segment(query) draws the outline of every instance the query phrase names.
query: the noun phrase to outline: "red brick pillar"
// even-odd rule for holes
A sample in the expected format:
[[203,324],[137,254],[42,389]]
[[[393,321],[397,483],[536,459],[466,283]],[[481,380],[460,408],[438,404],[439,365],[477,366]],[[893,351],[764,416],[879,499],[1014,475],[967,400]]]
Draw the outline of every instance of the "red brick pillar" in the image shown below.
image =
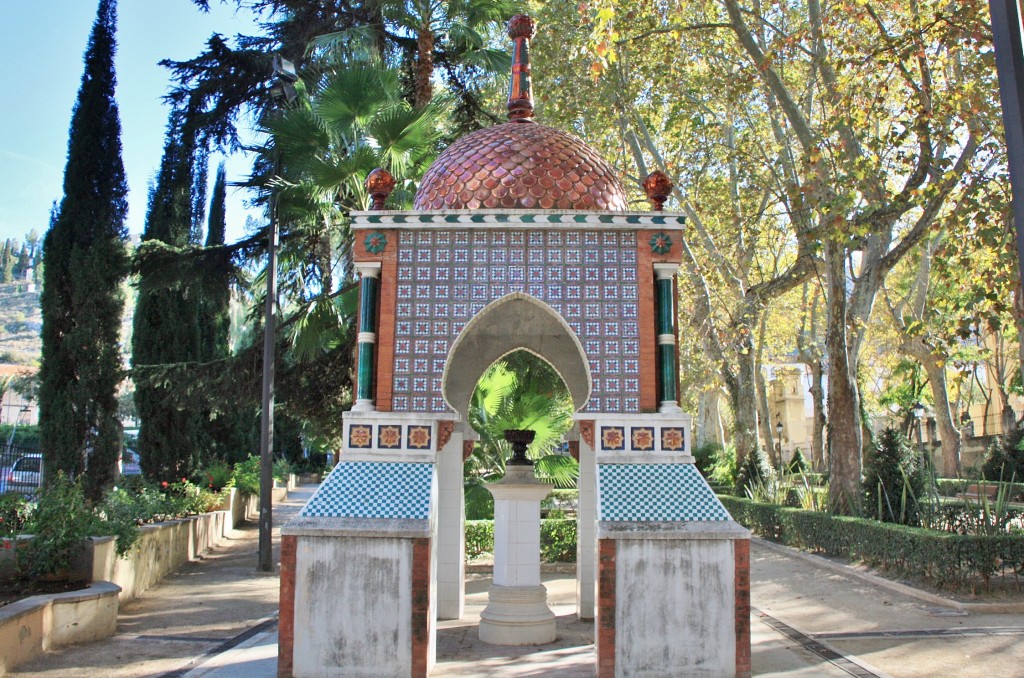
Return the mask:
[[279,635],[278,664],[278,678],[291,678],[293,674],[294,634],[294,616],[297,538],[292,535],[283,535],[281,539],[281,555],[279,613],[278,631]]
[[613,678],[615,674],[616,590],[616,541],[611,539],[598,539],[598,583],[597,606],[595,626],[596,630],[597,670],[597,678]]
[[431,625],[433,624],[430,613],[431,551],[431,540],[427,538],[417,538],[413,540],[412,557],[412,575],[411,594],[412,598],[411,641],[411,652],[412,662],[411,677],[416,678],[425,678],[428,674],[428,660],[430,648]]
[[734,542],[735,578],[735,617],[736,639],[736,678],[750,678],[752,669],[751,659],[750,616],[750,539],[738,539]]

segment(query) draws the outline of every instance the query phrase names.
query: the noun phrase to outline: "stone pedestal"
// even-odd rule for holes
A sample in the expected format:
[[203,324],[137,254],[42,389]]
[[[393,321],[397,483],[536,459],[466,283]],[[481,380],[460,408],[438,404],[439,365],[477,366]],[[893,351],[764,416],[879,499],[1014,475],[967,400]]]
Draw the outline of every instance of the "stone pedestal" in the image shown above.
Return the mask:
[[495,503],[494,550],[494,575],[488,604],[481,614],[479,637],[484,642],[500,645],[527,645],[553,642],[556,638],[555,616],[546,603],[546,590],[540,580],[540,502],[551,490],[551,486],[536,480],[532,466],[509,466],[502,480],[488,486]]

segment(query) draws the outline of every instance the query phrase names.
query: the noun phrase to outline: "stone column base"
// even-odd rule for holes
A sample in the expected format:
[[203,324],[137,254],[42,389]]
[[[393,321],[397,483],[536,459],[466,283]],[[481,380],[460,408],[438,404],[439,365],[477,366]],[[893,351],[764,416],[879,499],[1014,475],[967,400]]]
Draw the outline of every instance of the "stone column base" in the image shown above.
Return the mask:
[[551,643],[557,638],[555,616],[546,603],[546,589],[543,585],[515,587],[492,585],[488,593],[489,601],[487,607],[481,612],[479,630],[480,641],[498,645],[533,645]]

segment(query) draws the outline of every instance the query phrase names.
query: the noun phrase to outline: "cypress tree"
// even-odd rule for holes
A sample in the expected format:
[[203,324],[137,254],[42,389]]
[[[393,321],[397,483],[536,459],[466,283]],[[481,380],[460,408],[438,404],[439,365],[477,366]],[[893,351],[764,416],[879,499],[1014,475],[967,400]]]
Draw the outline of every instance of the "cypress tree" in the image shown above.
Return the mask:
[[26,274],[32,267],[32,257],[28,246],[27,244],[22,246],[21,251],[20,251],[14,273],[16,280],[24,280]]
[[124,222],[127,210],[127,187],[121,155],[120,122],[115,98],[116,0],[100,0],[84,59],[85,68],[70,125],[69,144],[62,199],[44,239],[44,286],[41,298],[43,322],[39,396],[41,445],[47,482],[51,482],[59,470],[73,477],[84,476],[86,493],[95,500],[113,483],[122,444],[122,427],[117,415],[116,389],[123,376],[119,342],[123,302],[121,284],[127,272]]
[[3,249],[0,253],[0,282],[5,283],[9,283],[13,281],[13,271],[14,259],[11,252],[11,239],[6,239],[4,245]]
[[[134,398],[140,421],[138,442],[142,470],[150,479],[171,481],[192,475],[199,465],[204,444],[200,412],[185,395],[187,385],[171,379],[154,380],[137,380]],[[195,362],[200,358],[201,346],[197,307],[198,290],[190,280],[181,280],[170,286],[144,268],[140,273],[133,335],[132,360],[135,367]],[[197,231],[194,226],[197,210],[194,198],[196,143],[187,123],[187,115],[172,111],[160,170],[152,190],[142,243],[157,241],[177,249],[184,249],[193,244]]]
[[[210,268],[203,276],[203,293],[199,303],[199,331],[202,342],[200,359],[205,363],[230,358],[230,311],[231,289],[229,259],[211,258],[209,262]],[[203,423],[211,456],[228,461],[242,460],[252,448],[256,421],[256,410],[246,401],[235,400],[218,408],[222,411],[214,418],[208,415]],[[224,245],[226,234],[226,171],[222,162],[217,171],[210,204],[206,243],[207,248]]]

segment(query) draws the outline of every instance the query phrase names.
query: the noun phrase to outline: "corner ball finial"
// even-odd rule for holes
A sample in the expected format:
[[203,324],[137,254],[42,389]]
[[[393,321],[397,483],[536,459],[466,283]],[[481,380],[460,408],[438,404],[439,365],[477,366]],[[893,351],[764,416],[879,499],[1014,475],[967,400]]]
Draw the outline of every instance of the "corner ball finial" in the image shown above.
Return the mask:
[[663,172],[656,170],[648,175],[644,180],[642,185],[654,211],[662,211],[664,204],[667,200],[673,188],[673,184],[668,176]]
[[383,210],[385,207],[385,202],[396,186],[396,181],[392,174],[383,168],[376,168],[369,173],[365,182],[365,186],[371,198],[372,202],[369,210]]
[[524,14],[519,14],[512,17],[508,24],[508,34],[514,41],[513,47],[511,81],[508,102],[508,117],[511,122],[529,122],[534,114],[532,84],[530,74],[529,41],[535,34],[536,25],[532,18]]

